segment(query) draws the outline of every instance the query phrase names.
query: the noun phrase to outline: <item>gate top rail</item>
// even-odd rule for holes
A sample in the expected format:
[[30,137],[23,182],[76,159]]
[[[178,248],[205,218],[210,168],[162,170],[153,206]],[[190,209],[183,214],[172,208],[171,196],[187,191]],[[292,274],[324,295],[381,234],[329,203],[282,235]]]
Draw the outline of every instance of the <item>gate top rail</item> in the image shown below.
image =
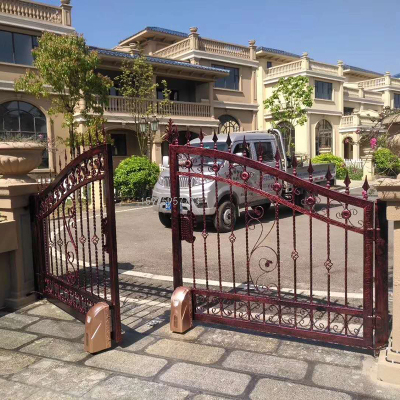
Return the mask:
[[[311,192],[319,194],[340,202],[362,208],[374,207],[372,201],[352,196],[326,188],[317,184],[305,180],[290,174],[277,168],[272,167],[258,161],[256,161],[246,157],[240,156],[227,152],[199,147],[195,147],[186,145],[173,145],[171,147],[172,151],[178,154],[184,154],[202,156],[227,161],[258,170],[292,184],[298,188],[304,188]],[[214,179],[212,175],[206,177],[212,179]]]
[[102,156],[104,157],[107,152],[107,144],[103,144],[86,150],[75,158],[64,167],[53,181],[42,191],[36,195],[40,203],[40,208],[38,218],[41,219],[46,217],[74,192],[81,187],[91,182],[102,179],[104,173]]

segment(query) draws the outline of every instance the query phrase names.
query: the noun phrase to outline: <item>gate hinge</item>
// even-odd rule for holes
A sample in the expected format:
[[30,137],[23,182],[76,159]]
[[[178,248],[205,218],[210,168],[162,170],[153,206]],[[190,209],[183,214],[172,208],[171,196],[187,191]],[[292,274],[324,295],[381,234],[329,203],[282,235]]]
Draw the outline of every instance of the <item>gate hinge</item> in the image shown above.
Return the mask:
[[372,316],[368,316],[368,318],[372,320],[373,329],[376,329],[377,327],[377,320],[381,320],[382,318],[378,315],[374,315]]

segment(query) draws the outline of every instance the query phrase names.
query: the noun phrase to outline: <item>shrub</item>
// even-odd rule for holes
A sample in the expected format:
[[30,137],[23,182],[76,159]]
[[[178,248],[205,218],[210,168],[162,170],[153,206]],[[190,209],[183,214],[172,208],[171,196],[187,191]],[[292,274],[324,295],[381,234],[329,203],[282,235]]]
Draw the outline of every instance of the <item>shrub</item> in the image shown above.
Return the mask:
[[349,177],[352,181],[357,180],[363,180],[364,176],[363,173],[363,169],[352,166],[350,166],[348,167]]
[[115,187],[119,197],[134,200],[140,199],[146,196],[148,190],[152,189],[157,181],[159,174],[159,168],[156,164],[149,161],[147,157],[133,156],[122,161],[116,169],[114,179]]
[[339,179],[344,179],[346,176],[347,169],[345,165],[344,159],[341,158],[330,153],[326,153],[320,155],[313,158],[312,161],[313,164],[324,163],[334,163],[336,166],[336,178]]
[[391,176],[395,176],[400,173],[400,158],[394,154],[387,148],[379,148],[374,154],[374,160],[377,172],[380,174]]

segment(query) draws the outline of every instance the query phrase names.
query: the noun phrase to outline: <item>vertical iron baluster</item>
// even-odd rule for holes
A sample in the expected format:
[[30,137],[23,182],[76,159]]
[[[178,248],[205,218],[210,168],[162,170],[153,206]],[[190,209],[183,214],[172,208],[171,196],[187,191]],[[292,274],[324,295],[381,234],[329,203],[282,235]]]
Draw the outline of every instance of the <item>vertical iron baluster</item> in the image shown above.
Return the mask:
[[[277,253],[277,263],[278,285],[278,299],[281,300],[281,276],[280,253],[280,229],[279,208],[279,204],[277,200],[275,203],[275,218],[276,230],[277,250],[276,255]],[[278,148],[275,154],[275,169],[280,170],[281,161],[281,157]],[[281,192],[282,186],[279,182],[277,175],[275,179],[274,189],[278,197]],[[280,304],[278,308],[279,325],[281,325],[282,319],[282,309]]]
[[49,238],[50,232],[47,231],[48,224],[47,221],[47,217],[42,220],[43,228],[44,245],[45,259],[45,273],[48,274],[49,274],[50,270],[49,265],[50,265],[49,258]]
[[[89,265],[90,285],[90,291],[93,295],[93,276],[92,263],[91,242],[90,222],[89,211],[89,202],[88,191],[88,187],[89,183],[84,186],[85,190],[86,204],[86,218],[87,230],[86,228],[87,234],[87,239],[86,239],[88,247],[88,259]],[[93,202],[94,193],[91,194],[92,199],[91,199]]]
[[[193,209],[192,188],[192,179],[190,175],[188,177],[189,203],[190,213],[191,223],[194,223],[193,218]],[[193,287],[196,288],[196,283],[195,262],[195,252],[194,241],[192,241],[191,246],[192,268],[193,283]],[[187,166],[187,170],[189,174],[192,167],[192,161],[190,158],[190,154],[188,154]],[[186,134],[187,142],[187,146],[190,147],[190,141],[191,135],[189,130],[187,130]]]
[[[232,182],[231,184],[232,178],[232,170],[233,166],[231,161],[229,161],[229,165],[228,169],[229,173],[229,179],[230,183],[229,186],[230,192],[229,190],[230,201],[231,223],[231,233],[229,238],[231,245],[231,260],[232,272],[233,290],[236,294],[236,285],[235,266],[234,243],[236,239],[234,232],[234,223],[236,220],[236,212],[233,195]],[[232,155],[232,141],[229,132],[226,143],[228,147],[228,152]],[[234,301],[234,317],[236,320],[236,301]]]
[[[58,241],[60,257],[60,265],[61,275],[62,277],[64,273],[63,270],[62,248],[63,244],[61,233],[60,218],[60,206],[58,206],[57,209],[57,216],[58,234],[59,238]],[[58,273],[57,276],[59,276]]]
[[52,212],[46,219],[48,224],[47,231],[48,229],[48,234],[50,238],[50,250],[49,248],[50,256],[49,254],[50,264],[51,270],[49,271],[51,274],[52,275],[54,274],[53,257],[53,253],[52,249],[54,245],[54,234],[52,238],[51,225]]
[[[52,214],[53,218],[53,229],[54,241],[55,257],[56,275],[57,276],[59,275],[58,262],[57,245],[58,245],[56,229],[56,218],[54,210]],[[58,212],[58,207],[57,210]]]
[[[94,245],[95,259],[96,276],[96,280],[97,296],[100,296],[99,274],[98,255],[98,248],[97,248],[99,237],[98,239],[97,233],[96,212],[96,203],[95,199],[96,181],[92,182],[92,207],[93,229],[93,235],[92,240],[91,240]],[[95,165],[93,165],[94,169]],[[99,173],[99,171],[96,172]]]
[[[312,219],[311,210],[309,210],[309,248],[310,268],[309,272],[310,276],[310,296],[309,300],[311,305],[313,302],[313,249],[312,245],[313,233],[313,223]],[[311,160],[309,162],[308,172],[309,174],[309,182],[313,184],[313,173],[314,171]],[[314,318],[313,309],[310,309],[310,330],[313,330]],[[305,199],[306,203],[308,199]],[[310,195],[311,197],[311,192]]]
[[67,232],[67,225],[68,223],[65,214],[65,206],[66,200],[62,202],[62,223],[63,231],[64,243],[65,261],[66,277],[68,277],[69,271],[69,260],[68,251]]
[[[248,195],[247,182],[251,176],[247,171],[247,167],[248,166],[244,165],[242,175],[241,177],[245,185],[244,190],[245,212],[245,228],[246,262],[246,266],[247,294],[250,295],[250,266],[249,243],[249,212]],[[248,146],[244,135],[243,142],[243,158],[251,155],[247,153]],[[247,308],[248,319],[251,320],[251,314],[250,301],[248,301]]]
[[[107,299],[107,286],[106,269],[105,250],[106,252],[105,246],[105,242],[104,237],[106,233],[107,232],[101,232],[101,239],[102,257],[102,261],[103,269],[102,273],[103,277],[103,283],[104,299]],[[100,218],[102,224],[104,220],[103,196],[103,184],[102,186],[103,180],[99,181],[99,188],[100,210]]]
[[[217,252],[218,264],[219,284],[219,288],[222,293],[222,277],[221,262],[220,239],[220,231],[219,208],[219,201],[218,186],[218,182],[215,178],[215,206],[216,210],[217,232]],[[218,175],[219,167],[216,157],[214,158],[213,169],[216,179]],[[215,131],[213,137],[214,146],[214,150],[217,150],[217,146],[218,138]],[[221,311],[222,316],[222,307],[220,307]]]
[[[345,276],[345,307],[348,307],[348,232],[347,228],[348,224],[348,218],[345,218],[345,256],[345,272],[344,270]],[[345,190],[345,195],[349,195],[350,191],[349,186],[351,182],[347,171],[346,175],[345,180],[344,182],[346,187]],[[345,316],[345,333],[347,336],[348,332],[348,324],[347,313]],[[345,205],[344,210],[348,210],[348,205],[346,202]]]
[[[293,207],[292,212],[292,226],[293,232],[292,230],[293,242],[293,250],[291,256],[293,260],[293,264],[294,286],[294,300],[297,301],[297,265],[298,253],[297,248],[296,225],[296,211]],[[297,177],[297,158],[293,152],[292,159],[292,172],[293,176]],[[296,197],[297,187],[293,184],[292,191],[292,203],[294,207],[296,204]],[[297,307],[294,308],[295,327],[297,327]]]
[[[80,235],[79,242],[81,243],[82,257],[83,280],[83,287],[86,291],[87,284],[86,273],[86,260],[85,243],[86,239],[83,232],[83,211],[82,192],[82,188],[79,188],[78,193],[78,200],[80,207],[79,206],[80,220]],[[84,166],[83,169],[83,175],[82,180],[86,179],[85,172],[86,170]],[[87,203],[87,198],[86,196],[86,205]]]
[[[206,289],[209,290],[208,275],[208,270],[207,247],[207,239],[208,235],[206,223],[205,205],[205,201],[204,178],[204,157],[205,156],[201,155],[201,161],[200,170],[202,177],[202,199],[203,221],[203,229],[202,234],[203,240],[204,256],[206,283]],[[200,147],[204,149],[204,142],[203,144],[204,135],[201,129],[199,134],[200,143]],[[209,313],[208,300],[207,296],[207,313]]]
[[[332,262],[330,256],[330,225],[329,221],[330,217],[330,199],[331,198],[327,197],[327,220],[328,218],[327,225],[327,259],[325,263],[325,266],[327,270],[327,303],[329,307],[331,305],[330,292],[331,282],[331,278],[330,271],[332,267]],[[325,177],[326,177],[327,184],[326,185],[327,189],[331,189],[330,182],[332,178],[329,165],[328,164],[328,169]],[[328,318],[327,329],[330,333],[331,319],[331,314],[328,310]]]

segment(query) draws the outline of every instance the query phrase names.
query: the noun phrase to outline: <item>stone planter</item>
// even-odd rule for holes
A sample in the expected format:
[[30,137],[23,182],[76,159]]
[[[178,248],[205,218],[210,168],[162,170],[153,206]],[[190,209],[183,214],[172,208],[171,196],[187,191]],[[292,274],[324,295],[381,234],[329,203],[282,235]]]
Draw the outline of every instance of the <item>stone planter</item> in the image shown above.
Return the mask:
[[34,181],[33,179],[28,177],[27,174],[40,165],[42,161],[42,156],[45,149],[45,145],[35,142],[0,142],[0,174],[2,178],[10,181],[21,182],[25,182],[29,183]]

